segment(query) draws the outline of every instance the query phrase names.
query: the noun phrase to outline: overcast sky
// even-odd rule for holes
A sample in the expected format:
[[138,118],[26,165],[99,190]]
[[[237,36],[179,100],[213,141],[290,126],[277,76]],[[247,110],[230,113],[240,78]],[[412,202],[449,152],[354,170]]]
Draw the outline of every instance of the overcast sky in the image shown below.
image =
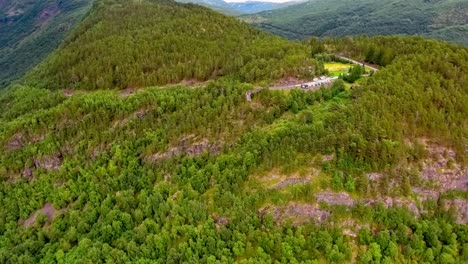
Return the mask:
[[263,2],[274,2],[279,3],[291,1],[292,0],[223,0],[226,2],[246,2],[250,1]]

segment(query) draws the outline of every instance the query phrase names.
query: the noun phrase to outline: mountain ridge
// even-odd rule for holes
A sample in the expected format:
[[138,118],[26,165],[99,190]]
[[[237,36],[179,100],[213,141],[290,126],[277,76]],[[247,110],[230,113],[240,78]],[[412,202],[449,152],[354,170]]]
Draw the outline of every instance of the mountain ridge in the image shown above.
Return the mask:
[[248,16],[244,16],[243,19],[268,31],[293,39],[300,39],[310,36],[323,37],[327,36],[366,35],[377,35],[400,34],[431,36],[467,45],[466,32],[468,5],[465,1],[433,1],[413,0],[409,1],[391,0],[370,1],[366,0],[353,1],[349,0],[342,1],[336,0],[316,0],[302,3],[276,10],[263,12]]

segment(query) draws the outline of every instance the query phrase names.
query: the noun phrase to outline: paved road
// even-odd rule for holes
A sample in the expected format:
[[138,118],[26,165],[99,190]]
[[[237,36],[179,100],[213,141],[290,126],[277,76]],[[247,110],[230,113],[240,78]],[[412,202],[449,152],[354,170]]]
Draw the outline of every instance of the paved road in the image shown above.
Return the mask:
[[339,58],[350,62],[356,64],[360,65],[364,64],[367,67],[374,71],[378,71],[379,69],[374,67],[374,66],[369,65],[369,64],[357,61],[350,58],[345,57],[340,55],[334,55]]
[[[299,88],[304,84],[306,84],[310,87],[304,89],[309,90],[316,90],[320,89],[321,86],[316,86],[310,85],[314,83],[315,82],[305,82],[307,83],[303,83],[294,85],[275,87],[270,87],[267,89],[272,90],[288,90],[292,89]],[[350,58],[335,54],[335,56],[342,59],[350,62],[354,64],[362,65],[363,64],[367,67],[374,71],[378,71],[379,69],[366,63],[361,62],[354,60]],[[263,89],[261,88],[255,88],[257,89],[247,91],[246,94],[246,100],[250,102],[252,99],[252,95]],[[328,78],[331,82],[338,78],[336,77],[330,77]],[[365,75],[363,76],[367,76],[369,75]]]

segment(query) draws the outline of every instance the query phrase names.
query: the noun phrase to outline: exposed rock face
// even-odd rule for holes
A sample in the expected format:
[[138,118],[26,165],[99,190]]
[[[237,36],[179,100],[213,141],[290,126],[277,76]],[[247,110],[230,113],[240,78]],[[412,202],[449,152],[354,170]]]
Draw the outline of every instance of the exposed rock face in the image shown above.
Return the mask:
[[326,191],[324,191],[317,194],[316,195],[317,200],[319,203],[322,202],[326,203],[330,205],[344,205],[350,207],[351,207],[355,204],[355,200],[351,198],[349,194],[345,192],[335,193],[337,192]]
[[271,213],[276,223],[280,224],[288,221],[289,220],[293,222],[296,225],[304,224],[312,222],[318,224],[322,223],[327,220],[330,215],[330,212],[320,209],[318,205],[295,203],[291,201],[288,205],[282,206],[267,207],[260,210],[260,214],[263,215],[266,213]]
[[205,139],[205,140],[188,145],[185,140],[182,140],[179,146],[170,148],[168,151],[161,153],[157,153],[151,156],[149,160],[153,161],[157,161],[169,159],[175,156],[183,155],[187,155],[192,157],[201,155],[205,152],[208,152],[212,154],[218,154],[221,150],[221,146],[216,144],[212,143]]
[[13,136],[7,144],[6,147],[7,150],[13,151],[19,149],[23,147],[25,143],[24,142],[23,136],[19,134],[17,134]]
[[446,209],[447,209],[453,206],[455,208],[457,217],[457,223],[460,224],[468,224],[468,200],[466,199],[454,199],[456,200],[451,200],[445,201],[445,205]]
[[36,168],[43,168],[47,170],[48,171],[53,171],[58,170],[62,163],[62,159],[60,155],[47,155],[49,156],[44,156],[40,158],[35,159],[34,162]]
[[335,157],[335,153],[333,153],[331,154],[322,156],[322,162],[325,162],[333,160]]
[[310,182],[311,178],[309,177],[305,177],[301,178],[299,177],[295,177],[293,178],[289,178],[282,181],[273,187],[273,189],[277,189],[275,190],[281,189],[290,185],[301,184],[305,184],[309,182]]
[[22,174],[25,179],[29,181],[32,178],[33,174],[33,170],[30,168],[26,168],[23,172],[23,174]]
[[424,161],[423,168],[421,176],[423,180],[430,181],[436,183],[439,188],[439,192],[444,192],[456,189],[466,191],[468,191],[468,172],[466,168],[462,168],[460,164],[456,163],[456,153],[451,149],[439,145],[426,143],[426,148],[430,154],[430,157]]
[[58,214],[62,213],[62,210],[58,210],[54,208],[54,206],[50,203],[46,203],[41,209],[35,212],[27,219],[23,222],[23,226],[28,227],[32,226],[36,221],[37,217],[41,214],[45,215],[47,219],[48,222],[51,222]]

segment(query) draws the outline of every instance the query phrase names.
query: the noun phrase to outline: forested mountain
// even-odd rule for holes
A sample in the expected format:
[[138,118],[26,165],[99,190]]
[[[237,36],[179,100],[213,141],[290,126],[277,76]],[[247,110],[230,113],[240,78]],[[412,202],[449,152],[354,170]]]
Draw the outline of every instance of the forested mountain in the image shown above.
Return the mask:
[[68,33],[87,11],[92,0],[70,0],[66,1],[50,0],[31,1],[29,0],[2,0],[0,3],[0,88],[7,86],[10,82],[19,78],[28,70],[45,58],[51,51],[55,49]]
[[269,79],[276,79],[281,77],[310,75],[313,60],[308,57],[308,49],[299,44],[293,43],[255,29],[233,18],[218,13],[204,7],[192,4],[183,4],[170,1],[122,1],[98,1],[92,11],[58,51],[27,76],[27,82],[38,87],[54,89],[74,88],[79,89],[124,88],[175,83],[183,81],[198,82],[222,76],[234,75],[245,81],[253,82]]
[[[396,36],[313,39],[298,43],[289,42],[251,28],[247,25],[203,7],[166,0],[100,0],[59,49],[17,84],[0,94],[0,263],[393,263],[466,263],[468,259],[468,49],[458,45],[415,37]],[[327,72],[326,64],[342,62],[341,55],[372,64],[376,71],[349,64],[350,70],[332,84],[315,89],[270,89],[267,85],[279,79],[310,78]],[[356,70],[366,70],[366,75],[346,83]]]
[[243,18],[265,30],[293,39],[304,38],[308,36],[316,36],[320,37],[327,36],[363,35],[379,35],[402,34],[428,36],[468,45],[468,2],[463,0],[440,1],[436,0],[314,0],[272,11],[267,11]]

